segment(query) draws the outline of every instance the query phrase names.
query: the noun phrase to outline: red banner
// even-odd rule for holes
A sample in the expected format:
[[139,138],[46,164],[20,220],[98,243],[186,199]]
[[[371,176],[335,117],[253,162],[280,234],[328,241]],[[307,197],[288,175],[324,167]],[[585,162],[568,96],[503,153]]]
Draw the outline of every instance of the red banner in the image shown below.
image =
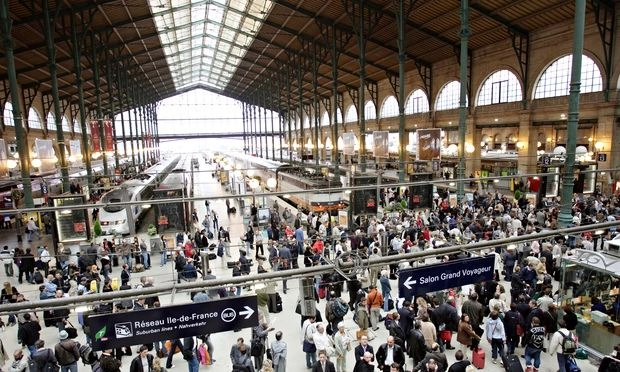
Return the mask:
[[92,153],[99,152],[101,152],[101,139],[99,129],[99,124],[97,120],[93,120],[90,122],[91,130],[91,137]]
[[108,120],[107,120],[103,122],[104,126],[104,135],[105,151],[108,152],[114,152],[114,145],[113,130],[113,126],[112,121]]

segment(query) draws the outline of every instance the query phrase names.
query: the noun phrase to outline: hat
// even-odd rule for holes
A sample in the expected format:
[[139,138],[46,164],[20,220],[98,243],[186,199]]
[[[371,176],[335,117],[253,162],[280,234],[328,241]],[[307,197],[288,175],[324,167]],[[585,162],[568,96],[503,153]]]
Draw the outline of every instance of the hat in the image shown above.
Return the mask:
[[68,334],[67,331],[63,330],[59,332],[59,338],[60,340],[64,340],[68,338]]

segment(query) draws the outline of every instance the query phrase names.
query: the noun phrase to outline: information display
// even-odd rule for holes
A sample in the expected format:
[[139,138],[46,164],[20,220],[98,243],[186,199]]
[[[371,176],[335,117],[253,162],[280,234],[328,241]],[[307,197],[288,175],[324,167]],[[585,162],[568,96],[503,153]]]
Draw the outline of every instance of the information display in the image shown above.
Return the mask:
[[494,271],[495,258],[493,254],[488,256],[462,259],[400,271],[398,279],[399,293],[399,297],[409,299],[414,296],[418,296],[423,294],[480,282],[485,281],[492,280]]
[[97,315],[89,317],[92,346],[94,350],[100,350],[131,345],[147,344],[156,341],[194,336],[252,327],[258,325],[257,296],[246,296],[244,297],[234,297],[213,301],[172,306],[136,311]]

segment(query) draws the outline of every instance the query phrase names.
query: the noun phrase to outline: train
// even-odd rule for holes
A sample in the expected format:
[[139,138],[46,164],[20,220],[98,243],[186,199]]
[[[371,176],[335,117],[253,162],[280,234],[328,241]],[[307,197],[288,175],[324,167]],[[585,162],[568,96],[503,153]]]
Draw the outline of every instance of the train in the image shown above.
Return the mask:
[[[156,204],[155,209],[159,233],[169,229],[188,231],[191,223],[191,219],[192,207],[191,202],[184,200],[163,204]],[[154,191],[153,196],[153,200],[172,199],[181,199],[192,195],[192,183],[188,181],[185,175],[186,169],[178,165],[159,185]],[[194,166],[194,158],[189,166]]]
[[[291,192],[280,197],[304,213],[327,211],[334,214],[339,210],[347,208],[349,204],[348,195],[341,191],[335,192],[315,191],[343,187],[341,180],[340,180],[304,167],[281,162],[264,159],[240,153],[232,153],[219,157],[234,169],[246,171],[246,182],[253,178],[258,180],[263,190],[273,192]],[[277,181],[275,188],[267,182],[272,178]],[[245,190],[251,190],[248,184]]]
[[[180,159],[180,155],[161,161],[132,178],[122,183],[112,190],[102,195],[100,202],[106,205],[99,211],[99,219],[102,229],[103,235],[128,235],[138,227],[142,219],[150,207],[148,201],[152,199],[155,190],[177,165]],[[136,202],[145,201],[144,205],[134,204],[130,206],[118,205],[119,203]],[[130,223],[134,223],[134,229],[130,228]]]

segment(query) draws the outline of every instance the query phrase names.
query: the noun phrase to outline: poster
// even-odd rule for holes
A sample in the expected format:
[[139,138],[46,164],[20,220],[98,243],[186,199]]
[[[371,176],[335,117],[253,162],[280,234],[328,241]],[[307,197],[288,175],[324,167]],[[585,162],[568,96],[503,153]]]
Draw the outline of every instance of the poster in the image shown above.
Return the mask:
[[101,141],[99,129],[99,124],[97,120],[93,120],[90,122],[91,132],[91,139],[92,153],[101,152]]
[[345,227],[348,226],[348,211],[346,210],[339,210],[338,213],[338,225],[341,226]]
[[104,135],[105,151],[111,153],[115,152],[114,151],[114,145],[113,128],[113,124],[111,120],[106,120],[103,122],[104,128]]
[[345,133],[342,135],[343,143],[343,154],[346,155],[354,155],[355,151],[355,134],[351,132],[347,132],[349,133]]
[[418,154],[417,159],[429,161],[435,159],[439,159],[441,151],[441,130],[438,128],[433,128],[429,129],[421,129],[417,131],[418,135]]
[[373,149],[373,153],[375,157],[388,157],[389,153],[389,132],[385,131],[373,131],[373,138],[374,144]]
[[82,159],[83,157],[81,147],[81,141],[79,140],[70,140],[69,143],[69,155],[71,156],[72,164],[75,166],[81,166],[82,164]]
[[[57,170],[56,167],[57,158],[56,158],[52,140],[45,140],[36,138],[35,141],[35,146],[36,158],[40,159],[42,164],[38,168],[39,173],[45,173]],[[31,161],[34,159],[32,157]]]

